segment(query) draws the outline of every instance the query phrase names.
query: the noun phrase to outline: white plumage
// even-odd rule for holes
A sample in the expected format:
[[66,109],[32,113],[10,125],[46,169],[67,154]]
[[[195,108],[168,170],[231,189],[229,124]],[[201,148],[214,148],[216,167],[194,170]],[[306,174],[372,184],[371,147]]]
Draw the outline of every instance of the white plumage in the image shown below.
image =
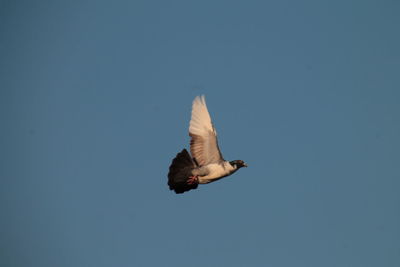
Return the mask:
[[212,124],[211,118],[206,105],[205,98],[202,94],[202,96],[197,96],[194,100],[192,106],[191,120],[190,123],[189,128],[189,132],[195,134],[202,136],[207,135],[209,130],[210,131],[214,131]]
[[229,162],[223,162],[222,164],[218,163],[214,163],[206,165],[205,167],[207,170],[207,175],[203,176],[199,176],[199,183],[202,184],[206,184],[220,179],[228,175],[234,171],[235,171],[237,167],[236,166],[232,166]]

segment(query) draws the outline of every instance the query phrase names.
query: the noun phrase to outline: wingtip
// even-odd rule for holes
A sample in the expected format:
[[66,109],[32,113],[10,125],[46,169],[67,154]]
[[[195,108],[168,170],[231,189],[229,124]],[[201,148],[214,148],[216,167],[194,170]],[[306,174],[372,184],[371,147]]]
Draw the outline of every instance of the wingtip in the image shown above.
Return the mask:
[[193,103],[199,102],[203,104],[207,103],[206,102],[205,99],[205,95],[203,94],[204,95],[199,95],[194,98]]

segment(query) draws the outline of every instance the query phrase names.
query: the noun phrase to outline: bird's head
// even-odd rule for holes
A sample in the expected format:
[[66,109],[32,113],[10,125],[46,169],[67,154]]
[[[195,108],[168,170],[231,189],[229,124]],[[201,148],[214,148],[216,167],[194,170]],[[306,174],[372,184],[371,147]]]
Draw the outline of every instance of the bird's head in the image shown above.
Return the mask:
[[244,161],[240,160],[233,160],[235,161],[230,161],[230,163],[234,168],[235,166],[237,170],[238,169],[242,167],[247,167],[247,165]]

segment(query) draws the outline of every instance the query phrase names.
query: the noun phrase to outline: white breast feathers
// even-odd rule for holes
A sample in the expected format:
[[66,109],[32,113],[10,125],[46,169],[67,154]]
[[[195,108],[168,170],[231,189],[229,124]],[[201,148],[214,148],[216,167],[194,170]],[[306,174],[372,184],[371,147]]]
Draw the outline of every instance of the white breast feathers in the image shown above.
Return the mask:
[[236,167],[233,167],[229,162],[225,161],[223,164],[217,163],[215,163],[204,166],[207,170],[207,175],[199,177],[199,182],[200,184],[204,184],[212,182],[222,178],[233,173],[236,169]]

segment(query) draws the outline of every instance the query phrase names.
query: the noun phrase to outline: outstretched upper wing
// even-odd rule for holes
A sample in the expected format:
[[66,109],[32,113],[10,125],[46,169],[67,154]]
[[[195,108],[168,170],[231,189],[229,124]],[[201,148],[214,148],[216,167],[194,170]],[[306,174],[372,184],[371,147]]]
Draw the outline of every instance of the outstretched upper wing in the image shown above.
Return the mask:
[[190,148],[192,156],[200,166],[206,165],[210,163],[215,163],[220,162],[224,160],[218,146],[217,135],[216,131],[212,123],[206,104],[204,96],[197,96],[193,102],[191,119],[189,129],[189,134],[191,138],[190,144]]

